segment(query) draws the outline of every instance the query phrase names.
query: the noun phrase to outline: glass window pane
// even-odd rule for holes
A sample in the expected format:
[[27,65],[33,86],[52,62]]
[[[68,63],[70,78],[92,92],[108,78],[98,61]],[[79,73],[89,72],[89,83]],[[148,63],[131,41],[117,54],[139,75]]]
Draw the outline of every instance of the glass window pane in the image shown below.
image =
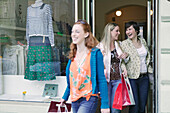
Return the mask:
[[[41,73],[40,71],[46,73],[47,70],[43,70],[39,65],[48,66],[46,65],[54,66],[52,72],[53,70],[56,76],[65,76],[65,70],[68,59],[67,56],[68,56],[69,46],[71,42],[71,36],[70,38],[72,26],[74,23],[75,18],[74,9],[74,0],[42,0],[45,5],[42,11],[45,7],[48,10],[47,6],[51,6],[50,12],[52,21],[50,21],[50,16],[44,17],[48,12],[41,13],[40,6],[34,6],[35,0],[1,0],[0,3],[0,53],[1,59],[0,66],[1,70],[0,71],[0,75],[25,75],[25,72],[28,59],[30,59],[28,56],[28,52],[30,48],[29,43],[33,42],[26,43],[30,41],[30,37],[40,36],[44,41],[43,36],[47,37],[51,48],[49,54],[51,54],[52,60],[51,58],[50,63],[46,61],[44,62],[38,62],[39,59],[34,59],[36,62],[28,66],[29,70],[35,73]],[[54,41],[54,47],[51,41],[50,34],[48,33],[50,28],[49,23],[52,22],[52,33]],[[28,7],[32,8],[29,13],[27,12]],[[29,29],[26,28],[27,23],[29,23]],[[27,37],[26,32],[29,32],[29,38]],[[32,20],[28,19],[27,13]],[[45,52],[45,49],[42,49],[41,52]],[[39,17],[43,17],[44,20],[42,20]],[[39,58],[42,57],[43,59],[42,53]],[[38,51],[37,46],[35,47]],[[37,8],[39,10],[34,10]],[[34,56],[32,54],[31,58]],[[35,12],[39,11],[40,13]],[[36,1],[42,1],[38,0]],[[37,16],[39,20],[37,18],[36,20]],[[45,40],[46,43],[46,37]],[[32,41],[35,42],[35,40]]]

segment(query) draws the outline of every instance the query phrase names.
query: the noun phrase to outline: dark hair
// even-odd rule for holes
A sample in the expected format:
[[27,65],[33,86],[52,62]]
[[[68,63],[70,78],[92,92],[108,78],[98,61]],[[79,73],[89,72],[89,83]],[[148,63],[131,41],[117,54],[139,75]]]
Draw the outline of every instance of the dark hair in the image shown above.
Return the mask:
[[[90,50],[98,44],[98,40],[94,37],[91,31],[91,27],[90,26],[86,21],[87,20],[78,20],[78,21],[74,23],[75,24],[73,25],[78,24],[82,26],[85,33],[88,32],[89,32],[89,34],[85,39],[85,46]],[[73,60],[75,56],[77,51],[77,47],[76,44],[71,43],[70,48],[69,59]]]
[[128,27],[129,29],[130,25],[131,27],[132,25],[135,30],[136,32],[137,30],[137,36],[139,33],[139,25],[136,23],[138,22],[130,21],[129,22],[125,24],[125,29],[126,31]]

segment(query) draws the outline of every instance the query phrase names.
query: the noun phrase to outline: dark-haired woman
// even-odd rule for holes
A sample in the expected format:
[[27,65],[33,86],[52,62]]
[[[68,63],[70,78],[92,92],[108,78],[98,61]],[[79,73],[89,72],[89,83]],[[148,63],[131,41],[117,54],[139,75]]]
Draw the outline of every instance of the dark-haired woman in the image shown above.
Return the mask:
[[149,83],[149,79],[147,74],[148,72],[152,73],[152,69],[150,65],[149,66],[150,58],[150,53],[146,42],[145,39],[138,36],[139,32],[139,27],[137,23],[133,21],[129,21],[131,22],[126,23],[125,27],[126,29],[126,34],[128,38],[122,42],[121,46],[124,52],[128,53],[129,59],[126,65],[128,75],[131,85],[136,105],[132,106],[130,106],[129,111],[129,113],[145,113],[145,107],[147,102]]

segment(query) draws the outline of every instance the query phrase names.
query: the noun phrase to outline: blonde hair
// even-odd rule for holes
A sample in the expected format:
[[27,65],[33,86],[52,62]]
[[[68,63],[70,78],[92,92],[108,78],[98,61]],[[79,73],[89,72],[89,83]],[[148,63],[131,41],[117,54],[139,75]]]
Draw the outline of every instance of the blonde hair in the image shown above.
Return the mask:
[[117,26],[119,25],[115,23],[108,23],[105,27],[103,33],[101,42],[106,53],[106,55],[109,51],[110,53],[110,47],[111,35],[111,31]]

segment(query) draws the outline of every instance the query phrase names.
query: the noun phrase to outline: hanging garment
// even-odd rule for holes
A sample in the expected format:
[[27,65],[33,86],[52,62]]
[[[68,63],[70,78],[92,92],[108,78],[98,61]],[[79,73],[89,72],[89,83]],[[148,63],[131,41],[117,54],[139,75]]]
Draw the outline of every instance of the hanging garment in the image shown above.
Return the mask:
[[45,37],[44,43],[43,41],[43,37],[41,36],[32,36],[31,38],[30,36],[29,47],[27,57],[27,61],[26,65],[25,76],[24,78],[30,80],[39,80],[37,81],[51,80],[55,79],[56,74],[54,68],[54,64],[52,56],[52,50],[50,42],[48,37]]
[[2,64],[3,62],[2,66],[3,64],[3,75],[23,75],[24,73],[24,58],[23,47],[19,45],[7,45],[3,47],[3,59]]

